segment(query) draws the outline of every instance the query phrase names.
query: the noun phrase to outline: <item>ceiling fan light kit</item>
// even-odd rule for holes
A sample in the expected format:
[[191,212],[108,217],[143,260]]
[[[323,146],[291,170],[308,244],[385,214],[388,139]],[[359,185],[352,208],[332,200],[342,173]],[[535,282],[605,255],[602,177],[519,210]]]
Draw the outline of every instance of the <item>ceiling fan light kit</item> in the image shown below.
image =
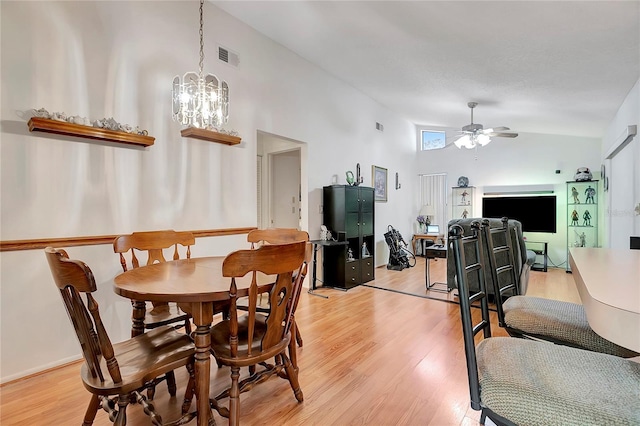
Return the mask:
[[518,134],[514,132],[504,132],[511,130],[507,127],[500,127],[485,129],[482,124],[477,123],[473,123],[473,109],[479,104],[476,102],[468,102],[468,106],[471,110],[471,124],[462,127],[461,131],[463,134],[453,143],[460,149],[463,147],[469,149],[475,148],[479,145],[484,146],[491,142],[491,137],[508,137],[513,138],[518,136]]

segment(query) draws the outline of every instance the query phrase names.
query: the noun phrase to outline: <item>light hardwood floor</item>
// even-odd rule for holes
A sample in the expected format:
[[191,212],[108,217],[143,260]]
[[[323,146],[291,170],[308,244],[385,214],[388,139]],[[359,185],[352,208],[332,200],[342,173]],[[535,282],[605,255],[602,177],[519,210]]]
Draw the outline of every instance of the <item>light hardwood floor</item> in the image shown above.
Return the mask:
[[[298,404],[287,382],[275,377],[241,396],[241,424],[249,425],[478,425],[479,414],[469,408],[469,397],[458,305],[361,285],[346,292],[325,288],[318,289],[317,293],[328,295],[327,299],[303,293],[296,317],[305,344],[298,352],[301,384],[305,400]],[[4,385],[0,388],[0,425],[80,425],[90,396],[79,379],[79,362]],[[572,277],[562,269],[550,269],[548,273],[531,272],[528,294],[561,300],[580,302]],[[424,258],[419,258],[416,267],[399,272],[377,267],[375,285],[386,288],[424,293]],[[164,383],[158,387],[154,403],[166,422],[178,415],[187,374],[178,370],[178,398],[169,399]],[[211,385],[213,396],[230,382],[228,369],[213,370]],[[140,406],[129,406],[128,425],[151,425]],[[445,281],[445,261],[430,264],[432,280]],[[99,411],[94,425],[110,425],[106,413]],[[494,315],[492,331],[494,335],[507,336],[496,324]],[[226,420],[214,413],[218,425],[228,424]]]

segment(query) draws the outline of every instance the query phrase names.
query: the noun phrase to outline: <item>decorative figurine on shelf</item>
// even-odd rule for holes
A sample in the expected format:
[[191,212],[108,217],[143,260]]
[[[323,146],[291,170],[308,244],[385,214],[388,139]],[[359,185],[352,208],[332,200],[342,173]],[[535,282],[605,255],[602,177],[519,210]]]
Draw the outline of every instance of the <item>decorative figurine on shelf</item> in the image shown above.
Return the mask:
[[353,252],[351,248],[349,248],[347,254],[347,261],[353,261],[355,260],[353,254]]
[[586,209],[583,215],[583,226],[591,226],[590,221],[591,217],[592,217],[589,211],[587,210]]
[[466,198],[469,194],[466,190],[461,193],[461,199],[460,204],[463,205],[467,204],[468,203]]
[[574,209],[571,214],[571,226],[578,226],[579,224],[579,219],[578,212]]
[[581,167],[579,168],[578,168],[576,173],[574,176],[574,180],[579,182],[580,181],[591,181],[592,179],[592,174],[588,167]]
[[462,213],[461,218],[466,219],[468,216],[469,213],[465,208]]
[[578,198],[579,193],[575,187],[572,187],[571,190],[573,199],[573,203],[576,204],[580,204],[580,202]]
[[585,203],[588,204],[594,204],[595,202],[594,197],[596,193],[596,190],[589,185],[587,189],[585,191],[586,198]]
[[369,257],[370,255],[370,254],[367,248],[366,242],[363,242],[362,247],[362,258]]
[[351,171],[347,171],[346,174],[346,180],[348,184],[348,185],[353,186],[355,181],[354,178],[353,172]]
[[460,176],[457,181],[458,187],[468,187],[469,181],[468,177],[464,176]]

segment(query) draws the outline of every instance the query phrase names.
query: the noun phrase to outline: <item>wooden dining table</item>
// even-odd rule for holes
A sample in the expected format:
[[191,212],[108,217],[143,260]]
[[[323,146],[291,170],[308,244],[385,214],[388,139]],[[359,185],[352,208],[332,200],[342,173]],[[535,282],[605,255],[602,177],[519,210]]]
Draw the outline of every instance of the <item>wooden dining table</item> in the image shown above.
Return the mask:
[[[197,422],[198,426],[207,426],[212,415],[209,403],[211,354],[210,349],[211,340],[210,330],[215,312],[214,304],[228,300],[231,278],[222,276],[222,264],[225,257],[221,257],[206,257],[176,260],[132,269],[117,276],[112,280],[115,293],[135,301],[168,302],[176,302],[186,311],[191,314],[196,328],[193,334],[196,348],[195,365],[196,394],[198,415]],[[239,297],[246,296],[251,282],[251,273],[236,281]],[[262,276],[261,282],[267,276]]]
[[640,251],[627,249],[587,248],[570,248],[569,259],[573,276],[590,326],[598,334],[608,340],[633,351],[640,352]]

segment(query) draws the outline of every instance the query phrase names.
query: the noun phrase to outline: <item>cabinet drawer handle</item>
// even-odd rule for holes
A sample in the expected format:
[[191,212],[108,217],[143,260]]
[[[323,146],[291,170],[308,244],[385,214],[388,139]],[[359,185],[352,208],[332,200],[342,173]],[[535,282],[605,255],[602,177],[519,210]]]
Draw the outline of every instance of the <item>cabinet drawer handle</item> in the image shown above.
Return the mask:
[[355,281],[355,278],[353,276],[351,280],[354,281]]
[[352,266],[352,270],[355,270],[355,266]]

